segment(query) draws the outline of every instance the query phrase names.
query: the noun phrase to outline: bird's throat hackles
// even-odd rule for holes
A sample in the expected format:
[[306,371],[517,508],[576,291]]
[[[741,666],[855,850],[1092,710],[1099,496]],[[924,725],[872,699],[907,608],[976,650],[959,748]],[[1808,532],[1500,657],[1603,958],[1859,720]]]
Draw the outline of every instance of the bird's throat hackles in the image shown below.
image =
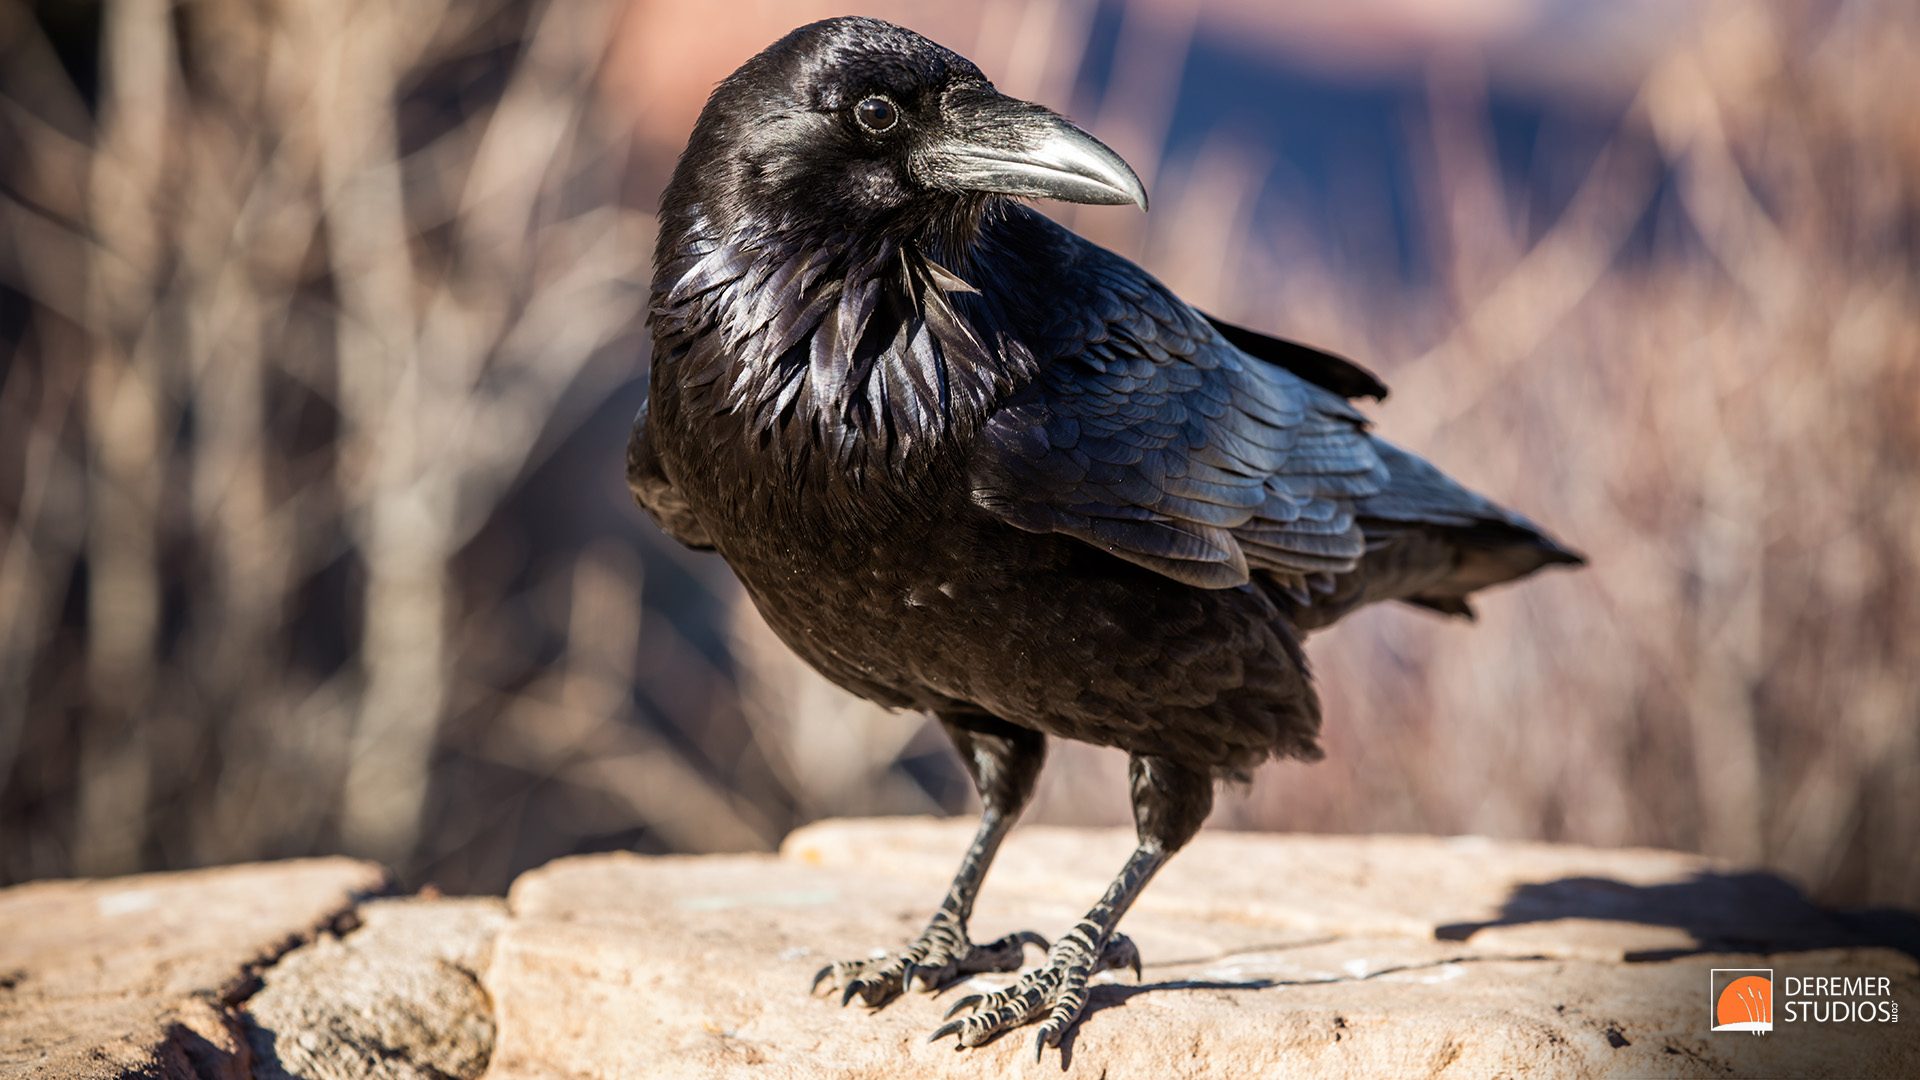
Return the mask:
[[737,413],[743,435],[786,471],[831,470],[857,483],[878,469],[901,479],[941,448],[968,437],[1006,396],[1033,376],[1034,357],[1004,329],[1004,313],[962,276],[984,247],[983,221],[1004,212],[995,206],[946,224],[965,232],[919,229],[919,235],[814,235],[823,225],[715,228],[698,209],[678,216],[686,238],[670,248],[676,255],[656,269],[650,317],[660,349],[654,363],[671,366],[674,379],[717,413]]

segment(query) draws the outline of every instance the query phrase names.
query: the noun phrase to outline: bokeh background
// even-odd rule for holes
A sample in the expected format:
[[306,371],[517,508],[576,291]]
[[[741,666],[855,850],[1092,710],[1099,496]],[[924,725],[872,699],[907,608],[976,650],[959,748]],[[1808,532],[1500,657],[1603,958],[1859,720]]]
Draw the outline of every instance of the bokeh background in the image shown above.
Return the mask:
[[[1394,385],[1382,428],[1590,553],[1593,567],[1486,597],[1474,628],[1399,609],[1366,612],[1311,644],[1330,721],[1324,765],[1271,765],[1223,800],[1215,827],[1459,833],[1688,848],[1779,870],[1831,903],[1920,905],[1920,256],[1920,7],[1906,1],[1673,3],[1662,0],[1356,0],[1338,5],[1234,0],[993,0],[980,4],[665,3],[661,0],[0,0],[0,882],[339,851],[386,859],[408,883],[497,892],[520,870],[568,852],[767,849],[795,824],[824,815],[964,811],[973,797],[937,729],[854,701],[809,673],[771,638],[717,559],[678,550],[629,503],[621,475],[625,430],[645,391],[644,311],[654,203],[707,89],[791,25],[852,9],[890,16],[970,55],[1006,90],[1060,107],[1130,158],[1152,190],[1154,211],[1048,207],[1216,314],[1362,358]],[[1078,824],[1127,821],[1123,760],[1075,746],[1056,752],[1031,819]]]

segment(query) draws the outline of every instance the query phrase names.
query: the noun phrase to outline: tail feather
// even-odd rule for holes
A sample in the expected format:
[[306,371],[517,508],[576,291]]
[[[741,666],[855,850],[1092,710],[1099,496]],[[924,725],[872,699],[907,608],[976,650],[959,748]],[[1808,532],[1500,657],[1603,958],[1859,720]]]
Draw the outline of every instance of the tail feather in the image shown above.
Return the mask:
[[1475,615],[1468,598],[1478,590],[1522,578],[1551,565],[1582,566],[1587,560],[1578,553],[1566,548],[1536,527],[1516,522],[1502,522],[1497,525],[1462,527],[1442,526],[1443,534],[1455,550],[1453,567],[1430,587],[1397,599],[1446,614],[1473,620]]
[[1586,560],[1527,519],[1463,487],[1425,460],[1376,438],[1375,445],[1390,474],[1383,491],[1357,501],[1356,510],[1367,537],[1367,552],[1353,572],[1340,577],[1330,590],[1318,591],[1304,603],[1294,596],[1297,625],[1306,630],[1324,625],[1365,604],[1395,600],[1464,619],[1475,617],[1469,598],[1478,590],[1521,578],[1550,565],[1582,566]]
[[1460,485],[1426,460],[1376,438],[1376,447],[1389,470],[1390,480],[1384,491],[1360,502],[1357,508],[1371,533],[1378,532],[1391,544],[1394,534],[1416,528],[1436,535],[1443,565],[1430,566],[1428,574],[1406,574],[1408,590],[1392,598],[1461,617],[1473,617],[1467,599],[1474,591],[1524,577],[1549,565],[1583,566],[1586,558],[1558,542],[1532,521]]

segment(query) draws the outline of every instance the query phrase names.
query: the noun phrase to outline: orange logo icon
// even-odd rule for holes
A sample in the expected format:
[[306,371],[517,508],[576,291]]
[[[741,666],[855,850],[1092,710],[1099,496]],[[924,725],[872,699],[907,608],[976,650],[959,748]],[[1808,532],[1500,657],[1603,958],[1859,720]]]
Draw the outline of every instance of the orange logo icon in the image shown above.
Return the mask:
[[1712,1003],[1711,1030],[1763,1033],[1773,1029],[1773,973],[1771,969],[1713,969],[1710,973],[1710,999]]

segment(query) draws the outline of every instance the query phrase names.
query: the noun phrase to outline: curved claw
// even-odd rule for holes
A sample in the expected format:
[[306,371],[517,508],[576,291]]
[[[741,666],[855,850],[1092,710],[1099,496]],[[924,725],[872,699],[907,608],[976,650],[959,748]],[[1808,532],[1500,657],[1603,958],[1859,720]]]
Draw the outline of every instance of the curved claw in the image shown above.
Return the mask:
[[821,985],[832,973],[834,968],[834,964],[828,964],[817,972],[813,979],[809,989],[809,994],[816,994]]
[[963,1010],[976,1007],[984,1000],[985,995],[976,993],[965,996],[956,1001],[944,1015],[943,1019],[951,1018]]
[[1048,1032],[1043,1028],[1037,1035],[1033,1045],[1034,1051],[1034,1059],[1036,1063],[1042,1060],[1045,1050],[1048,1045]]
[[863,985],[862,980],[856,979],[849,982],[844,990],[840,1003],[842,1007],[848,1005],[854,997],[860,993]]
[[[962,1029],[964,1021],[951,1021],[934,1030],[927,1039],[928,1043],[936,1042],[945,1036],[958,1034]],[[958,1048],[958,1042],[955,1047]]]
[[1040,1026],[1036,1042],[1048,1047],[1055,1047],[1059,1046],[1067,1031],[1080,1014],[1081,1009],[1064,1005],[1055,1006]]
[[1029,930],[1021,930],[1006,936],[1024,945],[1034,945],[1044,952],[1050,950],[1051,945],[1048,939],[1037,932]]

